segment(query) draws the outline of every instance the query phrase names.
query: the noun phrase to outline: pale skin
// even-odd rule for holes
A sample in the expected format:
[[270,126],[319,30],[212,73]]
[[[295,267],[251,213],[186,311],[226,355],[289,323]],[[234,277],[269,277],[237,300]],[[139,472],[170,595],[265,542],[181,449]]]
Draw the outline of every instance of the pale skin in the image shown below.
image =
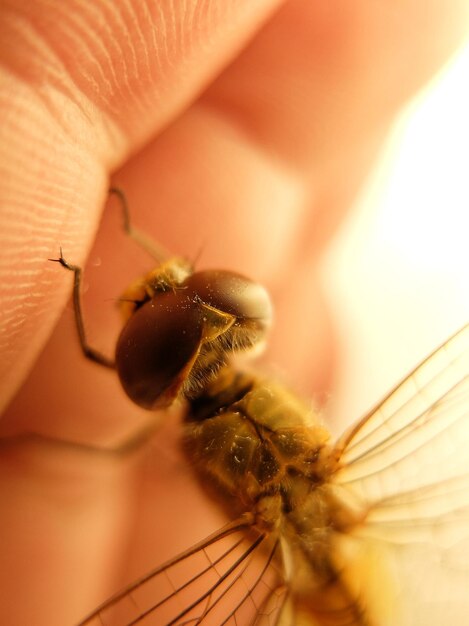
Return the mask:
[[[1,447],[1,543],[0,622],[9,624],[70,625],[121,584],[211,531],[222,519],[197,492],[183,463],[173,450],[177,427],[163,423],[157,459],[144,466],[146,452],[106,456],[92,448],[111,448],[146,426],[150,417],[126,400],[113,373],[85,361],[78,347],[69,300],[72,276],[46,260],[57,256],[61,245],[67,260],[85,267],[87,323],[94,345],[110,353],[119,325],[112,304],[129,281],[152,264],[120,232],[121,214],[113,199],[94,239],[111,179],[126,191],[135,221],[168,249],[195,259],[201,251],[199,265],[232,268],[259,279],[273,292],[277,321],[267,361],[279,364],[308,394],[328,390],[334,367],[334,336],[315,276],[315,263],[361,186],[400,107],[443,65],[466,37],[469,9],[466,1],[350,2],[321,3],[269,0],[207,3],[106,3],[61,7],[11,0],[1,4],[2,88],[1,197],[1,279],[0,399],[5,410],[1,432],[12,440]],[[17,438],[33,431],[51,441]],[[54,443],[53,439],[83,444],[83,448]]]

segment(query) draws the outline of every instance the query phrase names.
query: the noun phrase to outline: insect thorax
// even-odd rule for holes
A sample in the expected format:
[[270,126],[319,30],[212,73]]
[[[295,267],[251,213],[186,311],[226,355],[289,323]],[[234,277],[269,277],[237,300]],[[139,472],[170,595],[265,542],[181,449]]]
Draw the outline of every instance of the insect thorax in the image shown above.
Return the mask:
[[328,480],[331,469],[328,464],[328,445],[329,433],[318,423],[314,413],[295,396],[281,385],[226,367],[213,383],[207,386],[191,403],[186,422],[185,441],[187,453],[201,474],[209,477],[228,496],[234,496],[241,501],[246,508],[251,509],[264,497],[279,494],[286,512],[295,505],[289,500],[292,495],[292,485],[302,479],[307,490],[313,490]]

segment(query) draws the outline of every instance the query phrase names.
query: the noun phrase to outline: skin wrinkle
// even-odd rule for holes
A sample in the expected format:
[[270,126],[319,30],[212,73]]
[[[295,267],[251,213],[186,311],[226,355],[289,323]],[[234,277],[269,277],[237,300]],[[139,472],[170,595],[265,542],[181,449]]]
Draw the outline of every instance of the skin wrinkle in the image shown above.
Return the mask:
[[[160,61],[152,67],[148,53],[148,47],[143,44],[147,41],[147,37],[143,35],[143,31],[139,28],[139,22],[137,18],[135,21],[136,31],[142,35],[142,49],[147,61],[147,72],[142,74],[141,67],[137,59],[135,46],[134,42],[130,47],[130,54],[133,64],[133,68],[126,75],[134,77],[133,81],[128,78],[126,80],[128,96],[133,97],[135,78],[140,76],[138,82],[150,85],[155,84],[163,76],[167,76],[167,73],[162,66]],[[139,92],[140,101],[138,104],[142,110],[142,114],[154,102],[154,94],[150,88]],[[158,6],[160,17],[160,23],[163,27],[164,31],[163,42],[166,38],[166,24],[165,15],[160,6]],[[154,20],[151,19],[147,22],[150,24],[149,28],[155,41],[155,45],[158,50],[159,47],[155,35],[155,27]],[[134,38],[129,31],[127,41],[133,41]],[[127,58],[123,51],[123,59]]]
[[[152,76],[151,63],[149,53],[149,49],[146,43],[148,40],[144,33],[144,29],[145,21],[141,18],[144,17],[140,14],[139,5],[138,3],[134,11],[134,15],[135,31],[138,36],[138,48],[141,55],[144,59],[145,73],[148,77]],[[145,4],[142,4],[142,10],[144,11]],[[151,24],[153,22],[151,20],[147,23]]]
[[171,59],[168,48],[167,43],[168,39],[166,25],[166,21],[164,18],[164,14],[161,6],[157,3],[156,8],[158,12],[160,19],[158,25],[162,32],[162,46],[163,56],[165,59],[165,64],[163,68],[167,66],[169,70],[173,69],[174,65]]
[[[116,92],[121,93],[122,89],[120,71],[120,67],[124,62],[125,57],[120,42],[120,38],[116,36],[115,24],[119,22],[123,31],[126,27],[118,20],[122,17],[122,13],[116,3],[110,2],[106,2],[102,8],[105,15],[103,27],[107,34],[106,40],[107,44],[105,46],[109,56],[109,65],[115,87]],[[122,62],[116,63],[117,57]],[[147,3],[143,3],[145,7]]]
[[[83,49],[85,53],[84,60],[93,63],[92,70],[97,70],[99,81],[93,80],[93,84],[99,85],[100,89],[93,89],[95,97],[99,97],[99,93],[103,95],[103,102],[107,102],[105,94],[111,94],[115,91],[119,81],[114,71],[109,49],[120,39],[107,28],[107,19],[95,20],[95,16],[101,15],[108,3],[104,3],[99,6],[99,11],[93,11],[93,5],[85,5],[89,13],[93,15],[93,19],[86,18],[86,14],[76,15],[69,11],[69,8],[60,15],[60,22],[66,34],[76,46]],[[73,76],[74,72],[70,71],[72,69],[77,72],[83,71],[82,76],[90,80],[92,71],[84,71],[88,64],[82,60],[77,65],[74,54],[72,62],[68,67],[69,73]],[[62,40],[61,36],[56,43],[58,50],[63,51],[60,47]],[[103,28],[107,30],[107,36],[103,40],[101,36]],[[83,87],[76,81],[79,91],[83,91]],[[114,80],[112,82],[107,78],[110,74]],[[108,86],[107,90],[101,87]],[[117,10],[113,14],[118,15]]]
[[[120,10],[118,14],[122,31],[121,39],[123,43],[121,54],[123,65],[126,71],[124,85],[127,93],[132,99],[133,93],[133,87],[142,80],[141,69],[141,64],[136,55],[136,49],[138,44],[135,40],[135,34],[138,34],[138,30],[135,28],[136,18],[132,7],[131,9],[129,0],[123,0],[120,6]],[[142,97],[142,91],[138,94]]]
[[[177,24],[179,20],[176,19],[176,12],[174,8],[173,0],[168,0],[168,10],[167,12],[169,16],[167,20],[169,27],[169,42],[171,42],[170,52],[171,56],[176,56],[176,53],[182,52],[183,48],[182,49],[183,43],[181,39],[181,35],[178,33]],[[177,49],[174,47],[177,41]],[[181,10],[181,15],[183,13]]]
[[[4,221],[8,223],[8,228],[22,233],[23,242],[25,229],[32,228],[31,220],[38,218],[34,224],[34,228],[46,228],[55,226],[54,231],[61,230],[57,227],[63,223],[64,209],[68,208],[76,203],[76,209],[80,206],[78,193],[74,201],[64,202],[51,207],[50,202],[50,193],[57,193],[59,198],[65,189],[64,185],[60,184],[59,180],[55,183],[49,183],[47,190],[33,187],[29,190],[35,207],[47,209],[48,213],[46,222],[42,219],[43,211],[31,212],[29,208],[21,199],[25,189],[30,187],[29,183],[34,177],[34,171],[31,167],[23,168],[21,162],[14,162],[11,172],[19,171],[26,174],[25,179],[20,179],[15,192],[11,194],[11,199],[3,214]],[[55,143],[47,143],[41,154],[46,155],[54,152]],[[36,163],[39,157],[36,149],[25,161],[29,163]],[[53,166],[53,160],[40,163],[40,171]],[[64,150],[62,162],[65,166],[61,171],[66,172],[68,152]],[[84,162],[79,166],[86,167],[86,163]],[[69,174],[74,174],[72,169]],[[55,157],[58,151],[55,150]],[[15,191],[15,187],[10,190]]]
[[[76,104],[88,122],[91,122],[90,113],[77,96],[82,95],[88,100],[90,93],[97,94],[102,94],[101,98],[100,108],[104,109],[109,108],[111,113],[110,118],[119,118],[114,103],[115,99],[113,93],[119,82],[116,74],[114,74],[114,82],[109,81],[107,76],[113,73],[114,66],[113,62],[105,63],[103,59],[110,58],[105,45],[98,36],[91,38],[89,34],[89,25],[84,18],[69,19],[68,9],[61,18],[60,23],[66,36],[67,46],[76,49],[82,47],[92,65],[93,71],[86,71],[86,64],[81,63],[77,64],[75,56],[70,64],[66,62],[67,56],[61,53],[62,37],[57,40],[58,45],[54,45],[54,40],[44,36],[39,24],[34,24],[34,29],[39,35],[41,45],[36,45],[34,49],[41,53],[46,49],[53,51],[55,55],[49,55],[48,59],[43,62],[43,66],[49,69],[60,66],[55,73],[54,86],[56,90],[62,92],[65,97]],[[61,111],[62,107],[54,104],[48,92],[36,89],[34,94],[41,93],[44,103],[50,112],[53,119],[62,121]],[[65,75],[77,89],[66,89],[63,81]],[[102,55],[90,54],[90,50],[96,51],[96,45],[101,46]],[[89,128],[96,128],[96,118],[93,124],[89,124]],[[126,54],[121,50],[120,58],[126,58]],[[97,70],[99,80],[93,77]],[[88,84],[88,88],[84,89],[83,81]],[[33,23],[29,21],[29,29],[33,28]],[[117,41],[114,35],[109,41]],[[71,129],[64,127],[70,135]],[[107,92],[111,97],[104,98]],[[130,86],[127,91],[131,96]],[[106,84],[108,89],[102,89]],[[62,63],[58,62],[62,56]],[[38,56],[34,53],[33,58]]]
[[183,30],[186,34],[186,41],[185,46],[188,53],[190,57],[194,53],[194,33],[197,33],[196,23],[194,18],[197,12],[198,8],[198,0],[192,3],[186,3],[184,8],[183,17]]
[[[88,122],[92,121],[84,106],[76,96],[78,92],[74,89],[74,83],[69,73],[64,71],[66,66],[49,39],[42,32],[39,25],[34,23],[23,15],[23,25],[22,34],[26,36],[35,33],[36,37],[30,36],[31,44],[35,44],[32,52],[29,57],[35,59],[34,67],[42,66],[43,70],[35,82],[34,95],[41,97],[43,103],[50,113],[52,118],[60,123],[63,119],[58,107],[53,105],[50,95],[49,88],[51,84],[51,79],[55,90],[63,94],[67,101],[74,103]],[[31,79],[33,75],[30,70],[30,64],[21,68],[10,63],[6,66],[10,72],[15,74],[23,83],[27,77]],[[16,46],[19,35],[17,31],[13,37]],[[15,15],[17,26],[22,27],[18,22],[18,15]],[[62,129],[70,133],[65,124]],[[24,52],[24,58],[29,56]],[[21,42],[25,43],[24,36]],[[51,54],[45,55],[48,50]]]
[[197,13],[199,2],[196,0],[196,2],[192,3],[185,1],[184,4],[184,8],[181,21],[181,30],[184,34],[183,47],[187,52],[187,57],[191,57],[195,48],[195,42],[202,40],[194,18]]
[[150,36],[148,43],[149,52],[148,53],[150,57],[155,56],[156,60],[154,70],[150,63],[149,73],[154,81],[157,75],[157,69],[162,67],[159,48],[157,40],[156,31],[154,27],[152,16],[149,10],[147,3],[143,3],[139,5],[142,12],[142,19],[144,23],[151,24],[151,27],[149,28]]
[[[30,127],[41,128],[44,121],[44,113],[46,110],[56,129],[55,138],[52,134],[44,135],[37,135],[33,144],[33,153],[28,163],[34,163],[37,158],[37,154],[41,154],[42,162],[46,154],[50,154],[50,161],[55,163],[57,158],[57,150],[63,143],[63,139],[56,142],[56,137],[62,137],[61,130],[65,135],[75,139],[77,118],[75,115],[65,118],[63,112],[71,105],[76,105],[85,121],[86,129],[93,129],[93,137],[89,137],[90,144],[99,145],[96,129],[100,126],[96,124],[90,124],[92,117],[85,109],[85,103],[80,103],[79,98],[69,100],[67,92],[62,89],[63,82],[54,84],[54,89],[36,89],[29,93],[25,93],[22,101],[28,109],[23,113],[20,109],[15,113],[18,124],[17,128],[10,124],[8,130],[12,132],[24,132],[20,124],[25,122]],[[19,170],[22,171],[25,160],[25,151],[29,146],[27,145],[19,159]],[[39,100],[44,107],[38,106],[31,107],[31,100]],[[66,98],[65,107],[62,99],[55,101],[60,93]],[[47,143],[49,149],[43,149],[39,143]],[[12,161],[8,161],[9,167],[13,169]],[[21,103],[17,100],[15,104],[18,106]],[[33,120],[32,115],[39,119]],[[74,125],[70,120],[74,119]],[[82,132],[82,137],[86,136]]]
[[[52,234],[56,231],[57,225],[62,223],[62,217],[63,213],[58,210],[55,214],[58,217],[51,216],[50,220],[44,221],[39,214],[28,212],[24,209],[24,204],[13,201],[11,205],[12,210],[8,221],[17,225],[16,229],[2,240],[6,243],[16,240],[15,245],[17,252],[24,251],[24,257],[21,263],[22,268],[33,260],[37,263],[38,259],[38,251],[42,246],[37,247],[31,237],[45,235],[49,232]],[[11,260],[5,257],[5,265],[15,271],[15,276],[20,268],[16,265],[12,269]],[[35,250],[36,256],[31,258],[27,253],[30,249]],[[20,226],[18,223],[22,217],[24,225]],[[47,202],[44,202],[42,206],[48,208]],[[17,242],[21,238],[22,244]],[[48,241],[46,236],[43,241]],[[40,260],[44,262],[44,257]],[[16,205],[18,207],[15,212]],[[41,237],[38,241],[42,241]]]
[[[70,171],[77,163],[70,164],[66,159],[74,152],[69,143],[61,141],[60,127],[49,130],[48,134],[40,133],[40,129],[44,121],[44,110],[40,105],[31,107],[31,100],[25,95],[21,101],[16,103],[17,107],[13,119],[18,123],[9,125],[8,131],[12,141],[29,133],[33,140],[25,144],[20,155],[13,151],[5,164],[13,175],[18,170],[22,176],[28,177],[32,180],[39,175],[53,167],[59,171]],[[79,165],[86,170],[90,169],[90,159],[80,159]],[[37,189],[24,187],[23,193],[37,193]],[[62,159],[56,159],[59,155]],[[62,180],[58,176],[57,181]],[[59,204],[62,199],[58,198]],[[37,104],[36,100],[33,104]]]
[[[134,78],[128,84],[128,95],[125,100],[130,104],[134,95],[135,83],[151,86],[155,84],[160,80],[162,76],[167,76],[167,72],[161,71],[161,62],[151,64],[151,58],[149,55],[148,48],[145,44],[148,38],[142,29],[146,22],[138,17],[137,11],[133,11],[134,15],[134,28],[128,31],[128,42],[132,41],[132,49],[131,56],[134,63],[134,68],[128,74]],[[140,90],[136,106],[140,108],[142,116],[146,116],[149,109],[155,105],[155,95],[158,100],[161,100],[161,94],[157,94],[150,88]],[[147,72],[142,72],[142,65],[138,60],[143,55],[146,61]],[[135,44],[135,34],[141,35],[141,45],[140,49]],[[154,34],[154,19],[148,20],[148,27]]]
[[[85,99],[90,101],[93,108],[98,106],[99,112],[104,111],[106,107],[110,109],[110,113],[117,112],[113,104],[114,100],[112,96],[118,89],[119,80],[114,71],[114,67],[106,44],[97,36],[93,37],[89,36],[89,29],[87,21],[83,19],[64,21],[64,30],[70,41],[71,47],[82,48],[81,62],[77,63],[75,57],[68,63],[65,55],[65,66],[69,75],[77,88],[77,93],[83,95]],[[113,41],[114,37],[108,37],[109,41]],[[82,22],[82,29],[78,28]],[[88,60],[85,64],[84,59]]]
[[[19,194],[10,201],[18,206],[14,212],[10,212],[11,222],[11,227],[17,231],[21,231],[24,239],[25,234],[54,223],[55,216],[63,223],[64,209],[71,208],[74,219],[72,226],[77,225],[82,218],[82,210],[80,204],[80,195],[78,189],[75,197],[65,201],[63,194],[58,194],[57,198],[52,207],[50,205],[50,195],[52,191],[60,190],[64,187],[60,183],[64,176],[58,176],[56,183],[46,189],[39,188],[29,185],[19,189]],[[34,152],[27,156],[26,162],[39,165],[37,174],[41,175],[42,171],[49,170],[53,167],[58,174],[65,174],[71,167],[76,166],[84,171],[93,172],[93,161],[87,160],[75,157],[76,152],[71,153],[69,149],[59,141],[55,141],[47,136],[47,143],[42,149],[41,153],[36,145]],[[44,222],[43,215],[40,211],[31,212],[27,204],[21,201],[21,197],[25,195],[27,189],[28,197],[32,199],[38,208],[43,207],[49,211],[48,220]],[[18,212],[23,205],[24,220],[18,219]],[[34,169],[28,167],[27,172],[32,171],[30,177],[33,181]],[[59,162],[63,167],[58,167],[55,160],[59,156]],[[38,153],[44,156],[38,164]],[[22,172],[21,162],[16,165]],[[27,242],[32,244],[31,250],[35,248],[34,242]]]
[[[2,38],[3,44],[8,43],[7,35],[12,31],[11,43],[18,42],[18,37],[20,38],[22,45],[29,44],[33,52],[28,54],[34,60],[35,66],[40,66],[43,61],[41,57],[50,48],[47,44],[40,32],[40,28],[37,24],[33,24],[31,20],[17,11],[11,11],[9,15],[9,20],[4,18],[2,21]],[[26,65],[22,62],[21,66],[23,70],[30,70],[30,64]],[[16,60],[21,61],[17,55],[10,55],[10,61]],[[12,50],[11,46],[5,46],[5,51],[7,52]],[[18,74],[23,78],[30,77],[31,73],[26,76],[21,73]],[[12,63],[5,65],[12,70],[13,68]],[[5,33],[5,30],[9,25],[10,27]],[[38,41],[42,45],[36,45]],[[2,65],[5,61],[2,57]]]
[[[40,106],[31,106],[31,99],[26,95],[20,102],[16,101],[15,105],[14,124],[10,124],[8,130],[11,141],[28,133],[33,136],[33,141],[26,143],[21,154],[12,153],[5,165],[13,175],[17,170],[24,176],[33,180],[35,176],[55,161],[57,153],[54,141],[60,134],[59,132],[46,135],[38,133],[38,128],[42,123],[44,116],[44,108]],[[34,105],[42,101],[35,98]],[[25,164],[28,164],[28,168],[24,168]]]
[[165,38],[164,38],[167,57],[171,63],[170,68],[172,69],[176,66],[172,61],[175,55],[174,40],[175,33],[174,20],[174,8],[170,0],[167,2],[171,8],[168,12],[170,19],[166,19],[164,10],[161,13],[161,20],[164,25],[165,33]]
[[[131,37],[128,24],[126,23],[125,8],[124,3],[120,3],[113,8],[108,20],[110,27],[104,48],[108,49],[107,39],[112,46],[112,50],[108,50],[108,59],[111,69],[112,67],[114,91],[106,94],[106,105],[111,106],[114,94],[121,96],[125,94],[126,101],[130,101],[133,106],[137,105],[137,98],[134,98],[134,93],[130,85],[132,76],[137,67],[133,47],[130,43]],[[106,2],[105,7],[110,6]]]
[[[66,66],[72,79],[82,92],[88,97],[93,93],[93,99],[95,93],[102,93],[102,83],[98,91],[99,81],[94,80],[90,84],[90,74],[82,64],[78,67],[72,66],[66,63]],[[131,68],[130,72],[125,71],[128,66],[128,61],[121,68],[124,73],[120,78],[122,83],[127,84],[127,90],[126,107],[133,107],[135,110],[135,103],[142,109],[142,115],[150,104],[152,96],[149,90],[143,91],[144,98],[136,99],[138,94],[132,95],[132,89],[130,85],[130,80],[129,75],[133,75]],[[107,108],[112,118],[116,119],[116,109],[113,103],[115,99],[114,96],[108,97],[101,95],[101,102],[99,103],[101,107],[105,104],[105,109]],[[106,75],[101,66],[103,62],[97,61],[93,61],[94,69],[98,71],[98,75],[103,84],[108,86],[108,90],[111,94],[113,90],[110,82],[106,81]],[[163,41],[168,40],[168,35],[165,31],[166,29],[166,21],[163,13],[160,7],[158,7],[161,17],[161,24],[164,29]],[[74,30],[66,25],[72,23],[65,18],[63,21],[64,28],[67,32],[67,36],[73,40]],[[90,40],[88,34],[85,30],[80,28],[79,31],[81,37]],[[79,76],[89,84],[88,89],[83,89],[83,85],[80,85]],[[121,50],[120,58],[125,59],[130,58],[126,50]],[[174,33],[169,33],[169,39],[171,42],[174,38]],[[170,54],[175,51],[168,51],[166,55],[167,59],[171,58]],[[132,48],[130,57],[135,61],[133,48]],[[122,86],[119,90],[121,98],[124,93]],[[134,62],[134,70],[137,69]],[[155,68],[156,73],[159,68]],[[87,50],[90,48],[87,45]],[[171,68],[172,63],[169,64]],[[134,103],[132,106],[132,100]],[[91,55],[89,58],[92,59]],[[159,69],[161,70],[161,65]]]

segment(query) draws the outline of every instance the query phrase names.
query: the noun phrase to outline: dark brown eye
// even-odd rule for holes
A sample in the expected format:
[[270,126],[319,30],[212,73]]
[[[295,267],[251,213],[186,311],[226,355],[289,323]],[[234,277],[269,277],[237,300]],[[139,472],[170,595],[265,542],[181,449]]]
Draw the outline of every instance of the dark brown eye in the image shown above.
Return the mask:
[[188,298],[184,291],[162,292],[146,303],[133,314],[123,329],[116,345],[116,365],[121,382],[128,396],[136,403],[144,408],[150,409],[169,405],[177,394],[181,385],[188,373],[198,352],[203,334],[203,318],[199,305]]
[[257,321],[260,326],[265,327],[269,325],[272,317],[272,307],[269,295],[265,288],[259,284],[243,276],[230,271],[216,270],[207,270],[194,273],[182,283],[192,294],[202,302],[220,311],[234,316],[241,321]]
[[123,387],[127,394],[135,403],[144,408],[153,409],[170,405],[180,392],[187,397],[193,397],[207,380],[214,377],[232,353],[251,348],[263,339],[271,318],[271,305],[267,291],[256,283],[240,275],[225,271],[212,270],[195,273],[170,290],[159,292],[135,311],[128,320],[121,333],[116,346],[116,366]]

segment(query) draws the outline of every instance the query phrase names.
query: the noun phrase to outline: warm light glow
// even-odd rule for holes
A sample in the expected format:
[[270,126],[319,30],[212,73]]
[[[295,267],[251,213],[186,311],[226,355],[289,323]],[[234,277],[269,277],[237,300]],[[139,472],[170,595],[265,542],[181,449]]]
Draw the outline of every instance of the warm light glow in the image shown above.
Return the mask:
[[433,348],[469,320],[469,184],[469,46],[467,46],[411,104],[399,119],[382,158],[354,214],[335,242],[325,262],[324,274],[339,327],[344,339],[337,391],[331,404],[331,411],[341,422],[350,422],[377,400],[395,382]]

